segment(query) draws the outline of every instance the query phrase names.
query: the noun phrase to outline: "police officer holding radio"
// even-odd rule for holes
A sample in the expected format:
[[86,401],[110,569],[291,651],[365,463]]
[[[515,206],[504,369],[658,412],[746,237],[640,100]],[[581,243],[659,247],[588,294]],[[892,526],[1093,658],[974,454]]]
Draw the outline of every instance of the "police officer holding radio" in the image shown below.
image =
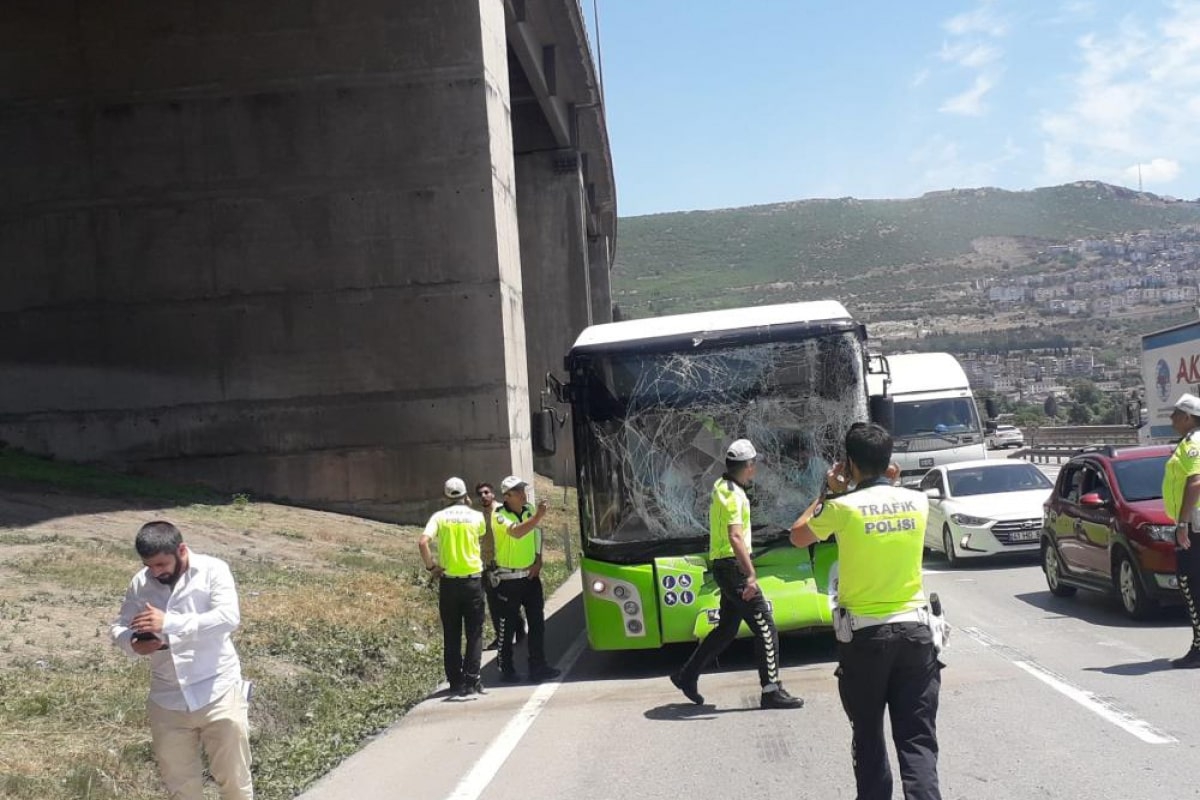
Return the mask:
[[710,509],[710,537],[709,560],[711,572],[720,590],[719,623],[698,645],[680,671],[670,676],[670,681],[694,703],[703,705],[704,699],[698,690],[698,676],[736,637],[739,626],[744,621],[754,634],[762,691],[760,702],[761,708],[800,708],[804,700],[791,695],[783,689],[779,676],[779,639],[770,608],[759,586],[751,557],[751,533],[750,504],[745,491],[755,474],[757,453],[750,440],[740,439],[731,444],[726,453],[726,472],[713,486]]
[[[444,483],[444,496],[454,503],[432,515],[418,541],[420,554],[427,570],[439,578],[439,611],[443,628],[445,673],[451,692],[465,697],[474,694],[485,694],[480,678],[484,616],[484,597],[481,578],[482,572],[481,542],[486,532],[485,520],[481,513],[471,508],[464,480],[452,476]],[[436,538],[439,562],[435,562],[429,543]],[[464,627],[466,636],[465,655],[463,647]]]
[[504,504],[493,510],[491,525],[495,543],[496,575],[499,581],[495,591],[502,604],[501,625],[498,657],[501,682],[512,683],[519,681],[513,658],[513,643],[521,609],[524,609],[528,627],[527,642],[530,680],[537,682],[556,678],[561,672],[547,664],[544,649],[544,594],[540,576],[542,565],[542,534],[538,526],[548,507],[542,501],[536,508],[527,501],[527,482],[516,476],[508,476],[500,484]]
[[1178,584],[1185,601],[1192,628],[1192,642],[1186,654],[1170,661],[1175,668],[1200,668],[1200,555],[1191,538],[1197,533],[1197,505],[1200,500],[1200,397],[1185,392],[1178,400],[1171,415],[1172,428],[1183,437],[1166,464],[1162,487],[1165,513],[1176,522],[1176,555]]
[[845,435],[845,462],[837,464],[827,474],[825,491],[791,526],[791,543],[802,548],[837,534],[840,573],[835,623],[839,646],[838,691],[852,727],[852,750],[858,800],[891,800],[893,784],[884,737],[883,713],[888,708],[906,800],[939,800],[936,725],[941,669],[934,643],[942,628],[940,617],[931,617],[923,590],[921,567],[928,501],[923,494],[893,485],[887,476],[893,440],[885,429],[875,424],[856,423]]

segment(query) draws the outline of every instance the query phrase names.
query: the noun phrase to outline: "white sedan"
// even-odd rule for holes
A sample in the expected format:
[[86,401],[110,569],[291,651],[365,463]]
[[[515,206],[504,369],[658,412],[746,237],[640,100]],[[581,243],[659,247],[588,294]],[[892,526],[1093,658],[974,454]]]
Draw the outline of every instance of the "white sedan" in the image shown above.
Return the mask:
[[1051,481],[1033,465],[1023,461],[998,459],[960,462],[934,468],[923,477],[919,487],[930,497],[925,543],[928,549],[943,552],[951,564],[965,558],[1039,551],[1043,506],[1053,487]]
[[1012,447],[1024,447],[1024,439],[1022,431],[1013,425],[997,425],[995,430],[987,434],[985,438],[989,449],[996,449]]

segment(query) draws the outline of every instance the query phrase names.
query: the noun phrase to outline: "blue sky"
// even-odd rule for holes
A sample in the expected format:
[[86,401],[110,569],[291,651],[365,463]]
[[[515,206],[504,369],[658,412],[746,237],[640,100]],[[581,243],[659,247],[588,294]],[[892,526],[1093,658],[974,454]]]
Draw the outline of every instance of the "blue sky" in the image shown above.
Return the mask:
[[[1188,199],[1200,198],[1200,2],[1180,0],[908,0],[597,0],[606,101],[621,216],[700,208],[718,208],[821,197],[898,198],[943,189],[990,185],[1017,191],[1089,178],[1137,188],[1139,164],[1145,190]],[[582,0],[589,26],[593,23],[593,0]]]

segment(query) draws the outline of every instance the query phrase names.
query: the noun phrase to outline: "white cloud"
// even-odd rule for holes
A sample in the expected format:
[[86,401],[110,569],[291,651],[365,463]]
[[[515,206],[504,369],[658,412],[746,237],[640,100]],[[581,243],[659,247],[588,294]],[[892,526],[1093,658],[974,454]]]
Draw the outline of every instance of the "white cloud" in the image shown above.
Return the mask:
[[1088,33],[1076,42],[1082,66],[1072,80],[1071,98],[1060,108],[1044,112],[1039,123],[1044,137],[1042,179],[1057,182],[1084,179],[1099,179],[1136,186],[1138,163],[1142,168],[1142,184],[1148,189],[1165,187],[1185,173],[1188,155],[1200,149],[1200,12],[1200,4],[1179,0],[1168,3],[1161,17],[1148,26],[1131,17],[1121,22],[1111,34]]
[[994,87],[995,83],[993,79],[986,75],[978,75],[970,89],[945,101],[939,109],[940,112],[968,116],[981,116],[987,111],[983,101],[986,94]]
[[965,116],[983,116],[988,109],[983,101],[986,94],[998,85],[1002,71],[1003,50],[992,41],[1007,36],[1008,23],[995,14],[991,0],[986,0],[972,11],[954,16],[942,22],[942,27],[952,37],[943,44],[938,54],[938,59],[975,75],[969,88],[945,100],[939,108],[940,112]]
[[913,77],[910,81],[910,88],[917,88],[923,85],[929,78],[931,74],[930,70],[926,69],[920,69]]
[[950,62],[969,69],[978,69],[1000,60],[1003,51],[994,46],[984,43],[976,43],[963,42],[959,43],[944,43],[938,56],[944,61]]
[[1169,183],[1177,178],[1181,172],[1181,166],[1178,161],[1164,158],[1156,158],[1147,163],[1134,165],[1126,168],[1124,172],[1127,181],[1130,185],[1147,184],[1162,184]]
[[943,28],[952,35],[983,34],[994,37],[1002,37],[1008,32],[1008,25],[994,14],[991,2],[984,2],[981,6],[972,11],[957,15],[943,22]]

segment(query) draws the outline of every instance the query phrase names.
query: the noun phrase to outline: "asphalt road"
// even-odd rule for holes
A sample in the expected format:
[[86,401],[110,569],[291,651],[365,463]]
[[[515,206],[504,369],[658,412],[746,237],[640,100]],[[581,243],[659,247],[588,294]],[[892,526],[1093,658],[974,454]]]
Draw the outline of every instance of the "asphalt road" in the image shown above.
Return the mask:
[[[847,725],[836,694],[832,636],[785,636],[783,654],[785,686],[808,701],[803,710],[761,711],[750,643],[740,641],[700,683],[709,705],[698,707],[686,702],[665,677],[687,657],[689,647],[645,653],[594,653],[582,647],[577,577],[551,602],[550,651],[563,664],[574,661],[561,683],[490,688],[488,696],[465,701],[434,696],[304,796],[308,800],[403,798],[407,800],[522,800],[550,798],[854,798]],[[967,800],[1050,798],[1183,798],[1200,796],[1200,715],[1197,711],[1200,671],[1173,671],[1166,660],[1185,651],[1190,633],[1180,611],[1148,624],[1127,622],[1114,599],[1082,594],[1070,599],[1051,598],[1035,561],[977,565],[951,570],[932,556],[926,574],[927,590],[939,592],[955,630],[948,651],[939,719],[943,797]],[[495,684],[495,666],[489,665],[483,677]]]

